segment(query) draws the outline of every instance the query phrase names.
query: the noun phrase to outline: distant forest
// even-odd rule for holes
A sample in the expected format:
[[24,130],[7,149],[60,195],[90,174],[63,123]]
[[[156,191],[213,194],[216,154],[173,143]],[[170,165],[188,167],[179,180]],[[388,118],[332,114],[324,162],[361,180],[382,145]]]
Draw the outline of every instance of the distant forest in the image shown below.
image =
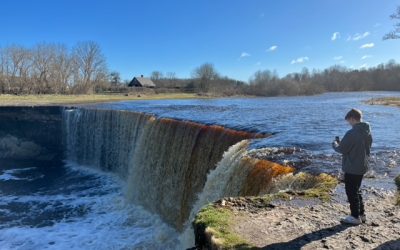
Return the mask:
[[[123,93],[134,92],[134,88],[127,87],[128,80],[122,82],[118,72],[108,70],[106,60],[99,45],[94,42],[80,42],[70,49],[61,44],[39,44],[30,48],[17,45],[0,48],[0,94],[79,94],[102,93]],[[155,82],[157,87],[154,91],[165,90],[180,92],[192,92],[202,94],[208,94],[224,96],[237,95],[280,96],[311,95],[326,92],[349,91],[372,91],[377,90],[400,91],[400,65],[393,60],[381,65],[372,68],[352,69],[336,65],[324,70],[311,70],[304,68],[301,72],[289,74],[283,77],[279,77],[276,71],[264,70],[255,72],[248,83],[236,80],[220,75],[211,63],[206,63],[194,69],[190,79],[179,79],[173,71],[165,74],[159,71],[154,71],[150,77]]]

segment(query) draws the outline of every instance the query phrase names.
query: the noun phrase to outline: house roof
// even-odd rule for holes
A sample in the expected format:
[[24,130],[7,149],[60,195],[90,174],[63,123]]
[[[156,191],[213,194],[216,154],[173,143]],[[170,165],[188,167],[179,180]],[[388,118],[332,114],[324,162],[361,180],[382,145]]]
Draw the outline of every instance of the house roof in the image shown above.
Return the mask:
[[156,87],[156,86],[152,80],[148,78],[142,77],[135,77],[138,82],[144,87]]

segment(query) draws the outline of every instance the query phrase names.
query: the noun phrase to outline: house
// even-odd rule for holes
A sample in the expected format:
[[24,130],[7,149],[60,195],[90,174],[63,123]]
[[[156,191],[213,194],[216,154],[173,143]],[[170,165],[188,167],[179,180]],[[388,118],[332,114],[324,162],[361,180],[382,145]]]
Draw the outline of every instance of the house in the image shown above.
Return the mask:
[[134,77],[128,85],[130,87],[141,87],[150,88],[154,88],[157,86],[154,83],[150,78],[146,78],[142,75],[139,77]]

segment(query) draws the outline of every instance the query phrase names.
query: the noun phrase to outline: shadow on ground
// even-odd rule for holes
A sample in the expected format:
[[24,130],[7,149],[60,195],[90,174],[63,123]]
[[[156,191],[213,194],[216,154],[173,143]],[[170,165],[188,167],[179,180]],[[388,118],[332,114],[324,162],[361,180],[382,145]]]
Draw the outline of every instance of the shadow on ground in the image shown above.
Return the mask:
[[278,243],[276,243],[262,247],[261,249],[272,250],[298,250],[302,248],[304,246],[314,241],[318,241],[336,234],[350,227],[350,225],[344,225],[340,224],[335,226],[323,229],[303,235],[288,242]]
[[396,250],[400,249],[400,239],[395,240],[389,241],[381,245],[374,249],[375,250]]

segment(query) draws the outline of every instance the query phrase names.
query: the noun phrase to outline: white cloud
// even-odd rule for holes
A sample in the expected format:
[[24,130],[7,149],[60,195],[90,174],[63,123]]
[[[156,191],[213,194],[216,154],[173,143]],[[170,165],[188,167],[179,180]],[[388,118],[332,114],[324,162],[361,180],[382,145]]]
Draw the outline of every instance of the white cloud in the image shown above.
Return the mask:
[[271,46],[268,50],[267,48],[267,52],[272,52],[277,50],[278,48],[278,46],[276,45]]
[[336,56],[332,58],[337,61],[339,60],[342,60],[343,58],[343,56]]
[[341,64],[345,64],[345,60],[342,60],[338,62]]
[[365,55],[361,57],[361,60],[364,60],[372,57],[372,55]]
[[332,35],[331,40],[334,41],[340,38],[340,33],[338,32],[334,32]]
[[359,66],[360,69],[364,69],[368,67],[368,64],[365,63]]
[[373,43],[368,43],[366,44],[362,44],[364,45],[360,46],[361,49],[372,48],[376,45]]
[[252,56],[250,54],[246,52],[242,52],[240,56],[240,59],[247,57],[248,57]]
[[357,41],[363,39],[367,37],[371,34],[371,33],[367,31],[363,33],[357,33],[353,35],[349,35],[347,39],[347,41],[352,41],[350,40]]
[[296,59],[293,59],[291,62],[291,64],[299,64],[304,63],[308,61],[309,61],[309,57],[305,56],[304,57],[300,57]]

